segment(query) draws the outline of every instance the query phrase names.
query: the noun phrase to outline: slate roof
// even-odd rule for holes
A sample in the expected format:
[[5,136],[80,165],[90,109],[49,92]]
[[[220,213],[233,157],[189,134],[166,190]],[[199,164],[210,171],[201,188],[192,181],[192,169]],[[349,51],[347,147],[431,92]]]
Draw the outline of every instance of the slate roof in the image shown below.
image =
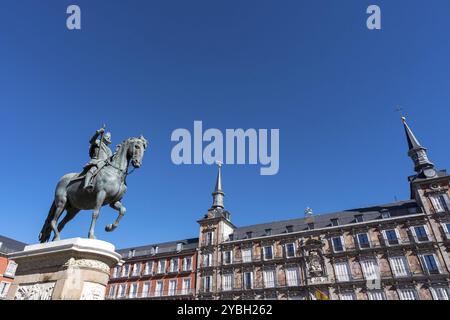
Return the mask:
[[191,238],[187,239],[180,240],[161,243],[157,243],[143,246],[126,248],[117,250],[115,251],[120,254],[124,259],[129,258],[129,254],[130,250],[134,250],[134,257],[153,255],[153,251],[152,250],[154,246],[158,247],[157,255],[169,253],[177,253],[177,243],[183,243],[182,251],[192,250],[198,248],[199,238]]
[[362,215],[364,222],[380,219],[382,219],[381,215],[382,211],[389,211],[391,217],[395,217],[421,213],[420,208],[415,200],[407,200],[383,205],[361,208],[326,214],[316,215],[309,217],[259,224],[241,227],[236,229],[233,235],[233,240],[240,240],[250,238],[246,233],[251,232],[251,238],[261,237],[267,235],[266,230],[271,228],[271,235],[287,233],[287,226],[291,226],[293,232],[303,231],[308,230],[308,222],[314,222],[314,229],[324,228],[332,226],[332,219],[339,219],[339,225],[351,224],[356,222],[355,216]]
[[7,237],[3,236],[0,235],[0,254],[7,254],[19,251],[22,251],[27,244]]

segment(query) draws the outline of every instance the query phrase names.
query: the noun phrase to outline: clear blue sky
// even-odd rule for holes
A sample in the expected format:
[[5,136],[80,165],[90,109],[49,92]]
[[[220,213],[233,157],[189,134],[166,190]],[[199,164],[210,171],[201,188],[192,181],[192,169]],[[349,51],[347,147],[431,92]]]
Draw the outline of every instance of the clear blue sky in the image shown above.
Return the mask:
[[[449,167],[448,120],[450,116],[450,22],[448,15],[450,4],[447,0],[419,1],[344,0],[338,1],[197,0],[131,1],[61,1],[9,0],[0,3],[0,134],[2,138],[0,200],[0,233],[29,243],[35,242],[51,203],[56,183],[63,174],[80,170],[88,160],[88,139],[104,121],[112,132],[113,144],[143,133],[151,143],[141,168],[128,178],[129,189],[122,202],[129,209],[118,229],[110,234],[102,229],[117,216],[108,206],[102,210],[97,227],[97,237],[125,247],[198,236],[198,220],[210,206],[216,171],[214,167],[205,165],[177,166],[170,161],[171,132],[178,127],[192,129],[194,120],[202,120],[205,128],[280,128],[280,172],[274,176],[260,176],[258,166],[223,166],[223,177],[226,207],[232,214],[232,222],[238,226],[301,217],[306,206],[310,206],[317,214],[409,198],[407,176],[413,173],[399,116],[394,111],[397,104],[403,106],[411,126],[439,169]],[[63,232],[62,237],[86,236],[92,212],[82,212]],[[66,7],[74,2],[82,9],[82,31],[66,30]],[[366,7],[377,3],[382,9],[382,31],[369,31],[366,27]]]

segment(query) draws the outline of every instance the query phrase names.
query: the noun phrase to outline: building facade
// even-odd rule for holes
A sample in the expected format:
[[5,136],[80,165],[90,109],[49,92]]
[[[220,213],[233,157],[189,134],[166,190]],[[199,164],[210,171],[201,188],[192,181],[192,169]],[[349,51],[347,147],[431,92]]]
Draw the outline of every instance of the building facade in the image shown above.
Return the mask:
[[107,299],[193,299],[195,294],[198,238],[189,239],[134,248],[123,249],[117,251],[123,257],[123,263],[111,270],[110,281],[106,289],[106,295]]
[[[176,242],[170,244],[166,252],[158,252],[154,246],[132,249],[121,250],[125,264],[113,270],[108,296],[112,298],[146,298],[235,299],[362,300],[449,300],[450,294],[450,202],[449,193],[450,177],[445,170],[437,170],[428,157],[427,151],[418,141],[403,117],[402,119],[408,146],[408,155],[413,161],[415,174],[409,177],[411,196],[408,200],[333,213],[316,215],[308,208],[303,218],[240,227],[236,227],[231,221],[231,214],[225,209],[221,169],[219,165],[212,206],[199,221],[199,236],[181,251],[175,250]],[[180,274],[182,260],[187,256],[192,258],[192,268],[186,273]],[[181,283],[190,278],[188,295]],[[170,273],[174,264],[177,271]],[[180,287],[181,294],[174,294]]]
[[10,286],[14,279],[15,273],[17,268],[17,264],[12,260],[8,259],[8,254],[18,251],[23,250],[26,244],[12,239],[4,236],[0,236],[0,300],[5,299],[8,292]]

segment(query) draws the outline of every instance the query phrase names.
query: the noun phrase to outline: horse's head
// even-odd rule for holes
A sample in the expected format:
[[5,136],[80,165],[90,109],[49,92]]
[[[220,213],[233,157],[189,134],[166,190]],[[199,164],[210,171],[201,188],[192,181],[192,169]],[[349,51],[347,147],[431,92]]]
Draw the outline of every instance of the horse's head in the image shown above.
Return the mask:
[[141,166],[144,153],[148,146],[148,141],[142,136],[138,138],[132,138],[128,141],[130,142],[128,147],[127,154],[127,158],[131,160],[131,164],[132,164],[134,168],[138,168]]

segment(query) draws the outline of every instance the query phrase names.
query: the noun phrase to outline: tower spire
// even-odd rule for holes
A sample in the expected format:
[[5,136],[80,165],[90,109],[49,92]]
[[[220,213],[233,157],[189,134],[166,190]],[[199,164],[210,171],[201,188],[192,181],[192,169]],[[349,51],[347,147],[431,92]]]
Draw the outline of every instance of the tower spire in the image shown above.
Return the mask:
[[224,203],[223,199],[224,197],[224,193],[222,190],[222,179],[221,172],[222,162],[218,161],[217,162],[218,170],[215,188],[213,194],[212,192],[213,199],[213,203],[212,208],[224,208]]
[[409,150],[408,151],[408,155],[412,160],[415,166],[414,170],[418,173],[422,173],[425,169],[434,167],[434,165],[428,158],[427,153],[427,149],[422,146],[417,139],[408,125],[404,116],[402,116],[401,119],[404,126],[405,131]]

